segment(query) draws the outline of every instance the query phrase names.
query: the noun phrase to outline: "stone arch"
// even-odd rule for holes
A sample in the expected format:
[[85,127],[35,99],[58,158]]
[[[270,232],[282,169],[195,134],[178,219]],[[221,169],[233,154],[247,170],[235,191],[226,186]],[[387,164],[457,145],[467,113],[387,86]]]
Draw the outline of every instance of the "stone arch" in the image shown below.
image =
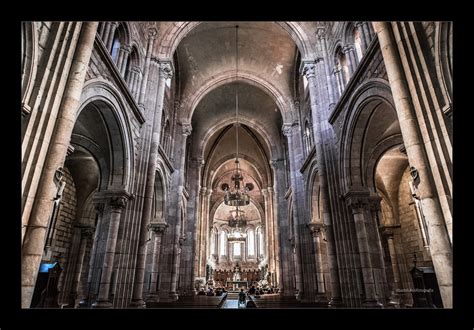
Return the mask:
[[153,216],[152,221],[156,222],[161,221],[166,222],[164,218],[166,214],[166,183],[164,172],[162,168],[162,165],[160,161],[156,169],[155,182],[154,187],[153,210]]
[[[181,40],[191,31],[198,26],[202,22],[178,22],[173,24],[163,33],[163,37],[159,45],[158,50],[158,54],[164,58],[171,59]],[[296,22],[274,22],[284,29],[290,36],[296,45],[303,58],[311,58],[313,54],[312,47],[309,37],[300,25]]]
[[371,116],[379,105],[385,105],[396,114],[390,87],[386,81],[381,79],[371,79],[362,84],[356,89],[348,103],[348,114],[345,118],[341,132],[342,140],[340,146],[340,154],[342,157],[342,161],[340,165],[340,172],[343,185],[343,189],[347,192],[354,189],[360,189],[367,186],[367,178],[361,173],[366,173],[360,154],[362,149],[366,132],[366,126],[369,122]]
[[182,105],[183,112],[182,113],[182,117],[184,121],[190,121],[197,106],[204,96],[213,90],[223,85],[234,82],[243,82],[261,89],[274,100],[281,113],[284,123],[286,119],[291,119],[289,113],[293,108],[294,106],[290,100],[284,97],[284,94],[269,81],[252,73],[244,71],[239,71],[238,78],[236,81],[235,71],[228,70],[223,72],[209,80],[207,83],[201,86],[196,90],[189,93],[191,95],[189,99],[185,99]]
[[76,117],[76,122],[86,108],[92,105],[100,112],[104,124],[108,132],[111,145],[113,152],[111,150],[111,170],[109,188],[130,190],[131,186],[131,173],[133,173],[134,155],[133,149],[134,145],[131,132],[130,121],[124,102],[120,93],[108,82],[99,78],[90,80],[85,83],[80,100],[80,105]]

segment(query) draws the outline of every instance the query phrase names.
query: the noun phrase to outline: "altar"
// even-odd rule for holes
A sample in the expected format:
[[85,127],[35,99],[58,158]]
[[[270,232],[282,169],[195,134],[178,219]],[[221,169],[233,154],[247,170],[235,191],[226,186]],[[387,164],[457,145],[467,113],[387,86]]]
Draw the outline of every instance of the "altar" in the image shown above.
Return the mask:
[[226,283],[226,287],[232,285],[232,290],[235,291],[240,291],[241,288],[248,289],[248,282],[246,281],[227,281]]

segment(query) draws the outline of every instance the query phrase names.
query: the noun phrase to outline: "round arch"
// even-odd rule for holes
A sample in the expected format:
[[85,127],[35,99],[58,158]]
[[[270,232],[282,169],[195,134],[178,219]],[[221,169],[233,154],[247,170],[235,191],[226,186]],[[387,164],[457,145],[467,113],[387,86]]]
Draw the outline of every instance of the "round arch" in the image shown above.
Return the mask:
[[206,84],[199,86],[199,88],[189,93],[190,97],[182,102],[182,121],[190,121],[197,106],[204,97],[206,95],[215,89],[226,84],[234,82],[243,82],[260,89],[272,98],[279,109],[284,123],[286,119],[291,119],[289,113],[293,108],[294,106],[291,101],[285,98],[283,93],[269,81],[252,73],[245,71],[239,71],[238,78],[236,79],[235,71],[224,71],[207,82]]
[[[171,59],[175,51],[183,38],[194,29],[203,22],[176,22],[169,27],[163,34],[162,41],[159,43],[158,54],[164,58]],[[309,58],[314,57],[309,37],[300,25],[296,22],[287,22],[279,21],[274,23],[278,25],[289,34],[296,45],[303,58]]]
[[130,122],[123,99],[119,92],[108,82],[102,79],[92,79],[85,83],[81,96],[79,108],[76,115],[76,122],[84,109],[93,104],[102,104],[101,112],[107,127],[114,130],[110,136],[114,151],[112,155],[114,169],[110,171],[114,173],[114,189],[120,189],[131,190],[131,173],[133,173],[134,161],[133,143]]
[[395,109],[390,87],[387,81],[378,78],[371,79],[362,84],[357,88],[348,102],[347,109],[356,109],[350,111],[344,120],[341,132],[342,140],[340,144],[340,155],[342,155],[342,160],[339,170],[344,189],[347,193],[352,188],[358,189],[364,187],[366,178],[364,178],[360,175],[354,175],[354,173],[361,173],[360,163],[357,163],[358,158],[353,157],[355,150],[354,142],[360,134],[360,139],[364,138],[364,128],[360,126],[366,123],[367,119],[360,117],[364,114],[368,116],[367,110],[369,105],[374,102],[386,105],[395,113]]

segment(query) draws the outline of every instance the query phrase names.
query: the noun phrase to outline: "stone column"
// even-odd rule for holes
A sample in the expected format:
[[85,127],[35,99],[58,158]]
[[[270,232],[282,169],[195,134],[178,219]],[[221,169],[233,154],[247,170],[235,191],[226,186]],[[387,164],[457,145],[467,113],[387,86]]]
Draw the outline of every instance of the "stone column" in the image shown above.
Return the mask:
[[22,250],[22,308],[29,308],[37,278],[39,266],[42,258],[46,232],[53,207],[53,200],[56,194],[57,190],[54,180],[54,175],[57,169],[63,167],[76,117],[76,112],[78,107],[86,73],[93,47],[98,24],[97,22],[87,22],[82,25],[81,34],[77,43],[58,115],[47,155],[38,187],[36,198],[30,217],[29,224],[26,230]]
[[349,72],[351,77],[352,77],[357,67],[357,61],[354,54],[354,48],[353,46],[348,44],[349,45],[344,46],[343,48],[343,52],[345,55],[349,65]]
[[302,273],[301,248],[299,230],[299,222],[300,212],[299,202],[303,200],[300,191],[303,185],[301,178],[301,172],[299,172],[301,153],[302,153],[301,144],[296,135],[297,131],[300,126],[296,123],[285,123],[283,126],[283,133],[288,139],[288,150],[290,161],[290,178],[293,197],[293,206],[289,205],[293,210],[293,217],[292,221],[293,225],[293,237],[291,237],[292,243],[294,250],[294,261],[296,285],[297,294],[296,296],[299,300],[305,293],[303,292]]
[[153,131],[151,143],[150,152],[148,163],[146,183],[142,216],[140,228],[140,241],[138,249],[133,292],[131,306],[139,307],[143,307],[145,303],[143,299],[143,289],[145,273],[146,253],[146,249],[148,234],[148,227],[152,214],[153,199],[155,186],[156,166],[159,152],[159,148],[161,125],[162,109],[163,109],[166,80],[172,78],[172,70],[170,62],[161,62],[159,70],[159,79],[155,113],[153,119]]
[[[336,249],[332,223],[333,223],[329,198],[329,193],[326,175],[326,166],[322,132],[323,131],[321,115],[316,102],[318,95],[316,77],[317,63],[321,60],[317,60],[316,63],[304,63],[303,74],[307,76],[309,90],[313,124],[314,143],[316,151],[316,156],[318,167],[318,172],[321,195],[322,214],[323,220],[326,230],[328,265],[331,282],[331,298],[329,303],[331,307],[336,307],[342,305],[342,300],[339,276],[336,254]],[[324,66],[318,73],[325,76]]]
[[434,185],[421,136],[418,127],[418,123],[397,47],[390,23],[384,22],[374,22],[373,25],[378,37],[390,84],[401,131],[410,165],[416,169],[419,174],[417,187],[427,223],[430,240],[430,250],[444,307],[452,309],[452,250],[438,197]]
[[157,284],[158,276],[158,267],[160,259],[161,246],[161,242],[163,234],[165,230],[168,225],[164,222],[155,222],[150,224],[149,228],[153,233],[153,251],[151,277],[151,285],[150,290],[147,297],[147,302],[159,302],[158,287],[158,282]]
[[110,218],[104,257],[99,285],[99,293],[96,302],[91,306],[94,308],[111,308],[113,303],[109,301],[110,290],[110,285],[114,263],[116,243],[117,243],[118,232],[122,211],[125,207],[127,202],[130,197],[126,195],[122,196],[111,197],[108,203],[110,212],[109,216]]
[[324,252],[322,250],[321,243],[323,224],[315,222],[309,222],[308,227],[311,232],[315,249],[316,268],[317,286],[317,295],[316,300],[319,302],[327,302],[325,286],[324,274],[323,261],[322,256]]
[[90,300],[90,292],[92,285],[92,283],[96,261],[97,248],[99,238],[103,215],[104,207],[104,203],[95,203],[94,207],[97,213],[98,219],[95,229],[95,233],[94,235],[92,248],[90,254],[89,267],[87,279],[87,282],[83,285],[81,293],[81,299],[79,303],[79,307],[88,307]]
[[153,50],[154,39],[155,39],[158,33],[156,32],[158,32],[155,28],[151,28],[148,30],[147,41],[147,46],[145,63],[143,77],[142,82],[139,93],[139,97],[138,102],[139,106],[143,111],[144,107],[144,104],[148,79],[149,69],[151,57]]
[[371,34],[369,28],[369,22],[359,21],[355,22],[355,26],[358,30],[360,34],[361,38],[361,44],[363,53],[364,52],[366,52],[370,44],[372,37],[371,39]]
[[391,263],[394,278],[394,282],[393,291],[391,294],[391,299],[392,304],[397,305],[400,303],[399,298],[399,293],[402,288],[401,283],[401,277],[399,267],[399,263],[398,258],[395,247],[393,236],[394,236],[393,227],[384,227],[380,230],[387,241]]
[[[116,29],[118,25],[118,23],[116,22],[109,22],[108,26],[108,30],[106,27],[106,38],[108,39],[104,39],[104,41],[106,45],[107,50],[110,52],[112,51],[113,42],[115,34]],[[107,29],[108,31],[108,35],[107,33]]]
[[89,227],[85,227],[81,229],[81,237],[80,244],[76,266],[74,270],[74,275],[71,290],[69,296],[69,305],[72,309],[76,304],[76,300],[78,296],[78,291],[83,268],[84,258],[88,242],[92,237],[94,233],[94,228]]
[[374,273],[371,257],[371,250],[369,246],[369,238],[367,232],[367,226],[370,225],[370,219],[368,219],[369,203],[366,197],[355,193],[350,193],[345,196],[348,205],[352,210],[355,225],[359,255],[361,264],[364,289],[365,297],[364,296],[363,306],[370,308],[381,308],[382,304],[378,301],[376,293]]
[[129,60],[130,51],[130,47],[126,45],[122,45],[119,51],[119,54],[118,59],[116,65],[122,77],[125,77],[125,72],[127,63],[130,59]]

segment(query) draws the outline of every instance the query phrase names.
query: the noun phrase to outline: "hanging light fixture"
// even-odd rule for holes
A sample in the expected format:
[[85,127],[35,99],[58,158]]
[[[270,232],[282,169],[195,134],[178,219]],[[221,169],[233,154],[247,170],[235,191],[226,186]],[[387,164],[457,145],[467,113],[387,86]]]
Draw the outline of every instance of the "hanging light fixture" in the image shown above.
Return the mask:
[[253,188],[253,184],[248,184],[244,186],[241,185],[241,181],[243,184],[243,177],[240,170],[239,157],[239,136],[238,131],[239,127],[238,112],[238,87],[237,83],[238,79],[238,25],[236,25],[236,93],[236,125],[235,123],[236,131],[236,147],[235,170],[231,178],[234,183],[232,188],[227,184],[223,184],[222,188],[225,192],[224,201],[226,205],[235,207],[249,205],[250,201],[250,197],[247,193]]
[[241,210],[240,211],[237,205],[235,210],[230,211],[229,224],[230,230],[227,236],[228,242],[233,243],[238,243],[245,242],[247,234],[246,235],[245,229],[247,226],[247,221],[245,217],[245,212]]

